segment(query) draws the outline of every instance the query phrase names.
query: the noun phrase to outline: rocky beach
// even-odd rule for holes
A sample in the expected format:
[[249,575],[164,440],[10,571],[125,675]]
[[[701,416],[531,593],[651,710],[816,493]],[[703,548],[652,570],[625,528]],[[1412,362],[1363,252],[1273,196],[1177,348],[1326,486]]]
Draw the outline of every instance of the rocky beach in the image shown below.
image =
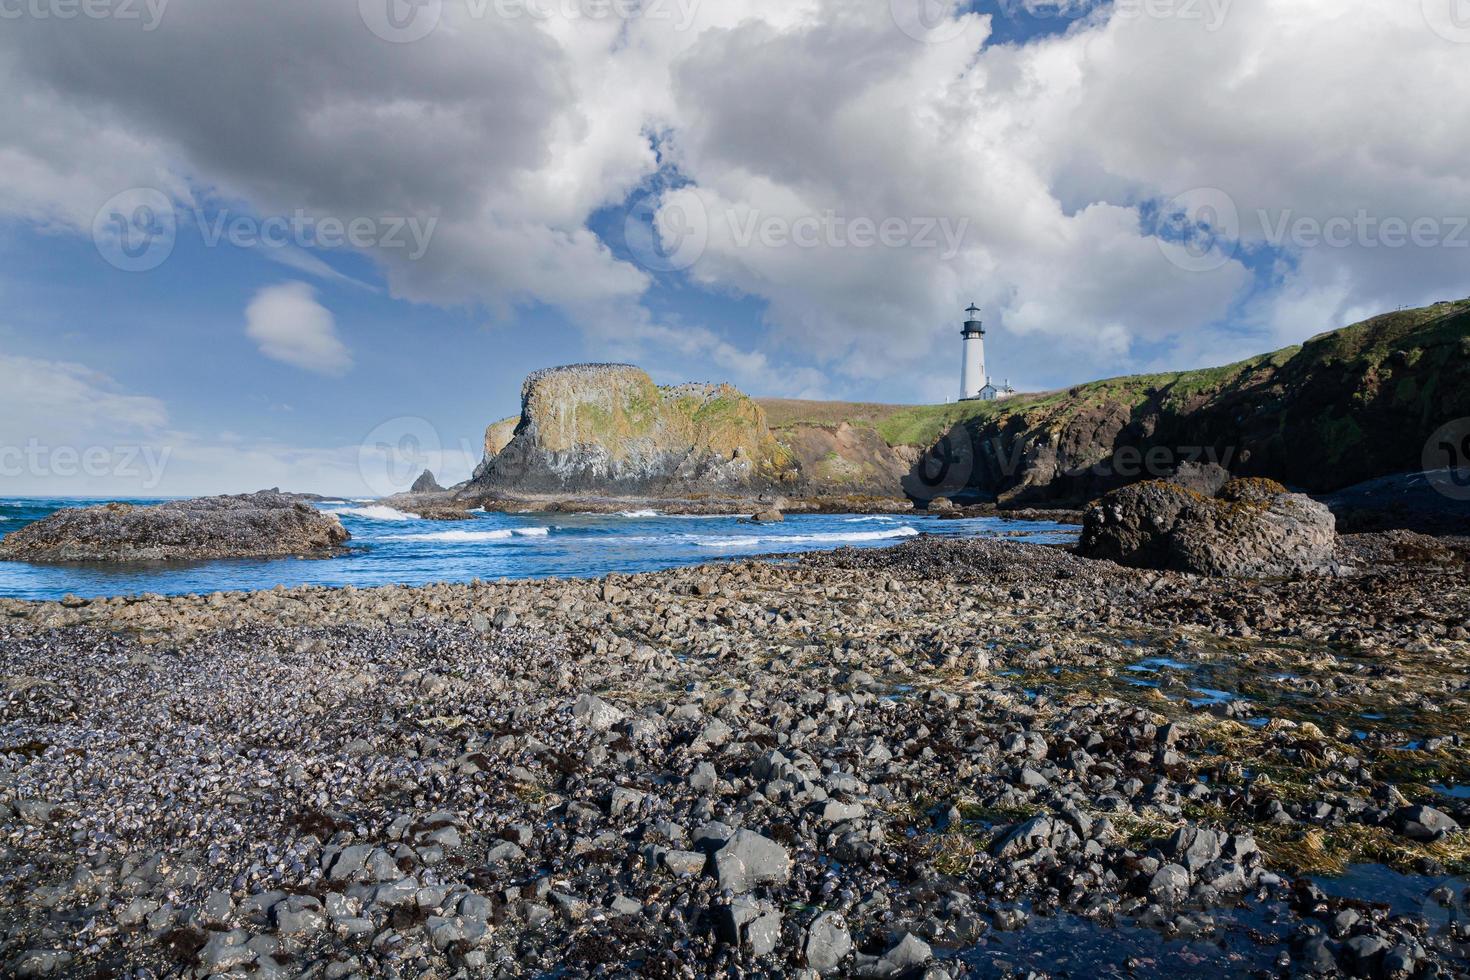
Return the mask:
[[1,980],[1470,980],[1470,130],[1444,108],[1470,103],[1470,0],[493,0],[0,0],[0,161],[0,903]]
[[891,549],[729,562],[592,581],[549,581],[0,603],[6,669],[0,711],[0,961],[12,976],[296,977],[609,976],[1269,976],[1446,977],[1466,975],[1470,719],[1470,541],[1393,532],[1339,538],[1335,575],[1260,582],[1129,568],[1033,544],[917,538]]

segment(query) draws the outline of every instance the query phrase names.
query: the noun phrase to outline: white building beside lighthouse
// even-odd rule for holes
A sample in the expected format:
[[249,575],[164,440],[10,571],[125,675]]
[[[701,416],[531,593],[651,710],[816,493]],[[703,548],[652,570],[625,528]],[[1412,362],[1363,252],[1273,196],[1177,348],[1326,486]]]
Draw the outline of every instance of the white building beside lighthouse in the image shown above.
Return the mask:
[[963,343],[963,359],[961,400],[997,400],[1014,392],[1007,383],[999,387],[991,383],[987,373],[984,344],[985,330],[979,317],[980,309],[972,303],[966,311],[967,318],[962,329]]

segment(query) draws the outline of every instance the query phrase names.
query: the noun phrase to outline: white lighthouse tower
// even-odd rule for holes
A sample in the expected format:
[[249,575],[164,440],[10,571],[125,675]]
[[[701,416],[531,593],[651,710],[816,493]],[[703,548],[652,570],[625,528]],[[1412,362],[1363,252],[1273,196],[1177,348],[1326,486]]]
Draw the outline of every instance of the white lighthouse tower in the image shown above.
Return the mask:
[[966,310],[967,318],[962,329],[963,343],[963,363],[961,400],[975,400],[984,398],[984,391],[988,384],[985,361],[984,344],[985,331],[979,317],[980,309],[973,304]]

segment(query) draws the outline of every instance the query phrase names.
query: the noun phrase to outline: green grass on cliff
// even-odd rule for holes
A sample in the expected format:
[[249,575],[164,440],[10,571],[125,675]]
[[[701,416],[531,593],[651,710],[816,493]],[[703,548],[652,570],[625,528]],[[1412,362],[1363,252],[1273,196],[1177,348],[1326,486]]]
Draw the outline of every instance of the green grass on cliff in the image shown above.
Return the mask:
[[[831,428],[844,423],[875,428],[888,445],[927,448],[959,422],[1022,418],[1030,428],[1040,424],[1056,430],[1079,412],[1106,404],[1139,406],[1156,397],[1163,408],[1185,412],[1199,402],[1262,382],[1278,373],[1300,375],[1320,366],[1341,361],[1370,378],[1395,353],[1411,363],[1429,349],[1435,357],[1470,357],[1470,335],[1463,320],[1452,317],[1470,311],[1470,300],[1392,313],[1314,337],[1305,343],[1224,366],[1187,371],[1117,377],[1048,392],[1021,395],[998,402],[969,402],[914,406],[765,399],[760,402],[775,429],[811,426]],[[1396,382],[1396,397],[1402,401],[1419,400],[1428,405],[1434,387]],[[1346,445],[1352,442],[1350,427],[1339,423],[1323,436]]]
[[874,428],[894,413],[906,410],[909,406],[892,404],[764,398],[756,400],[765,412],[771,429],[778,430],[800,427],[835,428],[843,424],[859,427]]

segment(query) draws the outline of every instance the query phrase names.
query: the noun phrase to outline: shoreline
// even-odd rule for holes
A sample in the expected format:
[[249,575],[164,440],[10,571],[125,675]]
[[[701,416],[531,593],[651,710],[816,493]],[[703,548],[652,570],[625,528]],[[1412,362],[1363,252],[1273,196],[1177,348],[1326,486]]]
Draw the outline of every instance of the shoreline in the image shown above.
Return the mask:
[[[1444,721],[1470,716],[1470,629],[1465,540],[1430,560],[1391,535],[1344,539],[1345,555],[1372,566],[1360,577],[1257,584],[1137,571],[1009,541],[916,539],[894,548],[739,560],[607,578],[362,589],[350,587],[64,603],[0,602],[0,642],[9,650],[0,809],[6,905],[17,923],[0,961],[64,963],[65,971],[147,964],[168,976],[246,966],[295,974],[356,960],[361,970],[466,969],[472,976],[544,969],[721,973],[732,966],[787,971],[836,955],[842,971],[894,977],[934,956],[930,976],[964,976],[969,956],[1021,942],[1052,912],[1094,921],[1119,963],[1164,939],[1168,970],[1190,934],[1268,963],[1279,954],[1344,963],[1372,944],[1380,960],[1403,945],[1448,968],[1464,961],[1433,945],[1432,907],[1392,921],[1368,893],[1334,900],[1290,884],[1297,876],[1386,861],[1426,887],[1470,872],[1470,838],[1413,821],[1470,823],[1465,800],[1435,788],[1470,784],[1470,743]],[[1258,943],[1223,930],[1233,910],[1272,909],[1291,926]],[[86,948],[46,947],[45,929],[76,930],[77,915],[106,926]],[[1349,909],[1359,918],[1340,936],[1334,923]]]

